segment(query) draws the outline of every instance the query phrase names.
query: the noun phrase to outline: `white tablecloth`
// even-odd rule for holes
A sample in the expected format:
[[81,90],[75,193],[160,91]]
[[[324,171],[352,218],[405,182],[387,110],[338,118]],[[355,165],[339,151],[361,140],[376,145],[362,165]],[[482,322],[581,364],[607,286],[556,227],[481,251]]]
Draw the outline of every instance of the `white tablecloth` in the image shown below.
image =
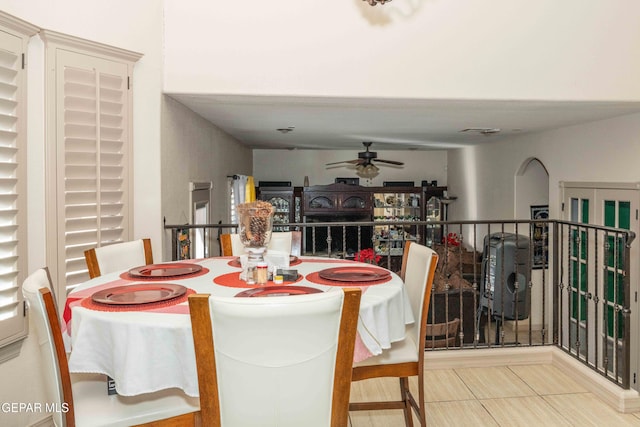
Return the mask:
[[[71,320],[66,331],[71,333],[72,350],[69,361],[70,372],[89,372],[106,374],[115,380],[118,393],[122,395],[136,395],[174,387],[180,388],[190,396],[198,396],[198,386],[190,320],[186,302],[167,312],[139,311],[101,311],[83,307],[80,299],[70,303]],[[393,343],[404,339],[406,325],[414,321],[401,278],[392,273],[391,280],[382,284],[362,287],[363,291],[358,326],[359,337],[370,354],[377,355]],[[229,256],[193,261],[208,269],[208,273],[195,277],[168,279],[162,282],[180,284],[197,292],[223,296],[233,296],[246,289],[222,286],[213,282],[215,278],[231,272],[239,273],[240,269],[229,265]],[[322,258],[301,257],[301,263],[290,267],[303,276],[328,268],[361,265],[365,264]],[[69,301],[78,297],[86,297],[92,293],[91,288],[112,283],[116,286],[138,283],[153,283],[145,280],[123,282],[119,273],[112,273],[91,280],[77,287],[69,296]],[[326,286],[308,281],[305,277],[294,285],[314,287],[327,291],[338,289],[334,286]]]

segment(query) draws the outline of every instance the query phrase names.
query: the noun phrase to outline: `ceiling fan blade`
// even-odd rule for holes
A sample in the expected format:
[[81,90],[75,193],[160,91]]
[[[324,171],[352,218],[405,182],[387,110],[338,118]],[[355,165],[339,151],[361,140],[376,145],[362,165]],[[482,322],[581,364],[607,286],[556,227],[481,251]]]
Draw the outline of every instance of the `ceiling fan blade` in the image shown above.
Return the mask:
[[347,160],[345,161],[340,161],[336,162],[326,163],[327,166],[332,165],[334,165],[344,163],[356,164],[360,162],[360,160]]
[[391,164],[396,165],[404,165],[404,163],[402,162],[389,160],[379,159],[372,159],[376,162],[379,162]]

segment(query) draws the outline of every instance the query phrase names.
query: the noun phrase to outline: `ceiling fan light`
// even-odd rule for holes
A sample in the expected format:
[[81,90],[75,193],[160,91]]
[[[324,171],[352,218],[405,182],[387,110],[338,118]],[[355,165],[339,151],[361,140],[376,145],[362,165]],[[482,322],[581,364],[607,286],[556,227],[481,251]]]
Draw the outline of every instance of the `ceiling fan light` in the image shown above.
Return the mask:
[[358,165],[356,168],[356,174],[361,177],[366,179],[370,179],[373,178],[378,175],[379,171],[378,167],[372,164],[369,164],[365,165]]

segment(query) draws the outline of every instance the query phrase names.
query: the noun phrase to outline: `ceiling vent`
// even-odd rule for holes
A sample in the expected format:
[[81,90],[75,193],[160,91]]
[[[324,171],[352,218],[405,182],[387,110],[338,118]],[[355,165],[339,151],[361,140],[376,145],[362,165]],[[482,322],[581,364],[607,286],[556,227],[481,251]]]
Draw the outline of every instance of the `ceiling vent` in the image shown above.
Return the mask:
[[486,135],[490,135],[499,133],[502,130],[499,128],[467,128],[460,131],[461,132],[467,132],[471,133],[472,132],[481,134]]

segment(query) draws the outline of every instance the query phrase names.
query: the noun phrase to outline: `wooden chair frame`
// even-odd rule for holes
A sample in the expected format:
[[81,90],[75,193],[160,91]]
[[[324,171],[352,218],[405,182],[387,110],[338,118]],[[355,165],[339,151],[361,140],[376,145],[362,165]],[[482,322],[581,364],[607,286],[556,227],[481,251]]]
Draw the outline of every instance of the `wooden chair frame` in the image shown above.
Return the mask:
[[[374,378],[387,377],[399,377],[401,393],[401,400],[395,401],[355,402],[350,404],[350,411],[390,409],[404,409],[405,425],[413,427],[412,408],[416,413],[421,425],[426,427],[426,411],[424,391],[424,352],[426,337],[426,330],[427,316],[430,300],[433,281],[438,260],[438,256],[434,253],[431,258],[421,315],[419,319],[420,325],[418,349],[418,362],[411,362],[385,365],[359,366],[353,368],[352,381],[357,381]],[[401,279],[405,279],[409,249],[412,242],[406,242],[401,269]],[[408,377],[418,376],[418,402],[410,391]]]
[[220,234],[219,238],[220,240],[221,256],[230,256],[234,255],[233,252],[231,240],[231,236],[228,232],[224,234]]
[[[209,299],[209,294],[195,294],[188,297],[192,323],[198,379],[202,421],[206,426],[221,427],[218,386]],[[341,319],[334,380],[332,403],[331,426],[337,427],[348,425],[348,418],[352,368],[361,293],[360,289],[345,288],[344,293],[344,299]]]
[[[95,250],[95,248],[84,251],[85,259],[88,268],[88,272],[91,279],[97,277],[101,276],[101,273]],[[151,240],[147,238],[142,239],[144,248],[145,260],[145,265],[153,264],[153,258]]]
[[454,347],[458,341],[458,335],[461,324],[460,318],[455,318],[448,322],[436,324],[427,324],[425,331],[426,340],[425,341],[426,348]]

